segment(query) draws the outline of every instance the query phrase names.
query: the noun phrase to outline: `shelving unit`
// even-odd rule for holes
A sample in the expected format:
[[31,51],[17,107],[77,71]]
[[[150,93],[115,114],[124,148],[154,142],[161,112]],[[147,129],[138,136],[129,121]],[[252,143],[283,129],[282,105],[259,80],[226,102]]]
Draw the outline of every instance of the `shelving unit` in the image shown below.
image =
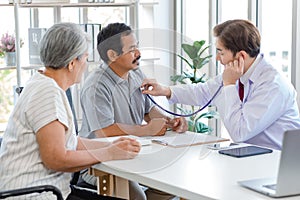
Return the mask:
[[9,6],[10,7],[14,5],[12,4],[6,4],[0,3],[0,7],[2,7]]
[[120,7],[129,6],[133,6],[136,4],[133,2],[130,2],[126,3],[39,3],[23,4],[19,4],[19,7],[35,8],[48,7]]
[[[154,25],[153,22],[154,6],[159,4],[159,1],[147,0],[127,0],[122,3],[117,2],[113,3],[44,3],[40,3],[22,4],[18,3],[10,4],[0,4],[0,6],[6,6],[14,9],[15,27],[15,34],[18,42],[22,37],[22,39],[27,37],[27,33],[23,32],[30,28],[45,28],[49,27],[49,23],[45,22],[43,15],[44,11],[52,13],[51,15],[50,23],[57,23],[61,21],[65,21],[65,13],[68,12],[69,8],[76,8],[76,17],[74,22],[82,24],[87,23],[92,19],[92,23],[101,23],[98,18],[94,18],[95,13],[92,12],[103,9],[90,9],[91,8],[103,8],[104,12],[106,8],[111,7],[111,11],[118,7],[125,8],[120,10],[124,18],[124,22],[130,25],[136,32],[137,39],[142,40],[140,44],[144,44],[147,40],[147,44],[154,41],[151,35],[150,36],[142,34],[140,38],[139,30],[140,26],[138,25],[145,26]],[[25,39],[25,46],[20,49],[17,43],[16,57],[16,66],[5,66],[0,63],[0,70],[16,70],[16,83],[13,87],[21,87],[26,81],[29,75],[35,73],[35,71],[43,67],[42,65],[34,64],[28,64],[26,56],[28,51],[26,45],[28,44]],[[146,73],[150,72],[151,76],[153,73],[154,63],[159,62],[161,59],[148,51],[143,53],[143,56],[141,62],[145,68]],[[80,90],[82,86],[81,84],[77,84],[72,87],[74,105],[77,112],[78,118],[80,120],[81,111],[80,102]],[[99,62],[90,62],[88,71],[90,71],[99,65]],[[23,19],[23,13],[28,13],[30,12],[30,17]],[[140,24],[139,17],[143,20],[145,24]],[[18,96],[19,95],[14,95],[16,101]],[[140,8],[143,15],[139,14]],[[25,71],[26,76],[23,76]]]
[[[13,8],[15,24],[16,48],[16,66],[7,66],[3,64],[0,64],[0,70],[16,70],[16,84],[14,84],[14,88],[23,86],[26,80],[39,69],[43,68],[43,66],[38,64],[28,64],[26,57],[28,50],[23,47],[20,50],[19,40],[27,37],[27,33],[23,32],[30,28],[47,28],[49,25],[46,20],[46,25],[42,14],[46,9],[46,12],[53,12],[53,16],[49,16],[50,24],[65,21],[64,17],[65,12],[69,12],[67,8],[79,8],[74,10],[78,11],[78,16],[76,15],[74,22],[82,24],[90,23],[89,19],[94,19],[92,13],[95,10],[90,8],[112,8],[112,10],[119,7],[125,9],[121,9],[122,16],[124,16],[124,22],[130,24],[133,29],[138,29],[138,14],[139,0],[133,0],[129,2],[127,1],[123,3],[48,3],[40,3],[22,4],[18,3],[10,4],[0,4],[0,7],[9,7]],[[72,87],[73,101],[79,123],[81,118],[80,95],[81,84],[77,84]],[[93,69],[99,65],[99,62],[89,62],[89,71]],[[23,13],[26,13],[30,13],[30,17],[23,19]],[[18,100],[18,95],[14,92],[14,101]],[[95,22],[98,23],[98,18],[96,18]],[[25,71],[26,76],[23,77]],[[102,9],[95,9],[96,11]],[[24,21],[26,25],[24,27]]]
[[[22,66],[21,69],[24,70],[36,70],[41,68],[41,65],[33,65],[33,64],[29,66]],[[0,70],[10,70],[17,69],[17,68],[16,66],[12,66],[0,65]]]
[[[14,6],[15,22],[16,47],[16,66],[14,67],[12,66],[2,67],[2,69],[16,69],[17,71],[17,87],[21,87],[21,70],[26,69],[37,69],[43,66],[33,65],[23,66],[20,59],[20,47],[19,43],[20,39],[19,14],[19,9],[34,8],[54,8],[55,12],[54,21],[56,23],[61,21],[61,9],[64,8],[80,8],[103,7],[128,7],[131,9],[130,12],[130,19],[132,19],[133,20],[129,23],[132,24],[136,29],[137,27],[137,13],[138,1],[131,1],[133,2],[115,3],[40,3],[22,4],[18,3],[10,4],[0,4],[0,6]],[[36,26],[35,23],[34,26]]]

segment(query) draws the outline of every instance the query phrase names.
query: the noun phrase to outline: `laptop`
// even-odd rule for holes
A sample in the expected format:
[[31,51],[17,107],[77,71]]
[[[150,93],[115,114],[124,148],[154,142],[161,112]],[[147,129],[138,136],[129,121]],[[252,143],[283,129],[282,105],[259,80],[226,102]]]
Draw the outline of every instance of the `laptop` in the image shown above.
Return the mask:
[[298,130],[294,130],[286,131],[284,135],[282,149],[279,166],[277,178],[260,179],[241,181],[238,182],[240,185],[247,188],[264,194],[271,197],[280,197],[296,195],[300,195],[300,133],[300,129]]

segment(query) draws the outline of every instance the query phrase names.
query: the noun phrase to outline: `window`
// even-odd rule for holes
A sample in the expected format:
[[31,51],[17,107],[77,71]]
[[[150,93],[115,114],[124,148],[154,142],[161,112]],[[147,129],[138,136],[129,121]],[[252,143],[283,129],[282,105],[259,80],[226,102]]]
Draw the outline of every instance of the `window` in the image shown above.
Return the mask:
[[[0,132],[4,130],[6,126],[6,123],[13,108],[15,95],[14,90],[17,84],[17,80],[16,71],[12,66],[6,66],[3,57],[0,57],[0,114]],[[7,32],[13,35],[15,31],[14,16],[14,8],[11,6],[0,6],[0,19],[11,19],[9,20],[2,20],[0,28],[0,37]],[[29,78],[31,75],[30,70],[23,70],[21,75],[24,80]],[[29,25],[28,21],[24,20],[19,26],[24,26]],[[24,14],[28,14],[30,12],[20,12],[19,14],[20,18],[23,18]],[[26,38],[22,37],[20,38],[25,42]],[[25,44],[20,50],[22,51],[25,47]]]
[[194,1],[184,0],[183,11],[183,19],[182,23],[183,29],[183,35],[191,40],[195,41],[196,40],[208,40],[210,32],[209,29],[209,0]]
[[221,0],[219,8],[220,6],[219,16],[220,22],[223,22],[232,19],[248,19],[248,0]]
[[[276,67],[278,71],[283,72],[284,76],[291,80],[291,49],[292,27],[292,0],[279,0],[275,1],[269,0],[261,0],[261,33],[262,41],[261,52],[263,52],[266,58]],[[269,8],[271,4],[272,9]]]

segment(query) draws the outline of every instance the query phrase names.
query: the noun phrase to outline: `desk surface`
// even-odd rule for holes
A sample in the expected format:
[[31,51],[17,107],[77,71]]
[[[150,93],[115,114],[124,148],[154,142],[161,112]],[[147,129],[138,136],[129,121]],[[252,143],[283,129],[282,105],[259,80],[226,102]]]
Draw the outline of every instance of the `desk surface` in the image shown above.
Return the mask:
[[[202,145],[179,148],[168,147],[156,144],[152,144],[149,146],[143,146],[140,154],[135,159],[129,160],[122,160],[105,162],[93,166],[94,169],[100,170],[130,180],[138,182],[147,186],[161,190],[181,197],[187,199],[222,199],[226,200],[239,199],[248,200],[273,199],[237,185],[237,181],[252,179],[256,178],[275,177],[277,173],[280,155],[280,151],[274,151],[273,153],[243,158],[235,158],[219,154],[216,150],[209,150],[206,145]],[[300,199],[297,196],[284,199]]]

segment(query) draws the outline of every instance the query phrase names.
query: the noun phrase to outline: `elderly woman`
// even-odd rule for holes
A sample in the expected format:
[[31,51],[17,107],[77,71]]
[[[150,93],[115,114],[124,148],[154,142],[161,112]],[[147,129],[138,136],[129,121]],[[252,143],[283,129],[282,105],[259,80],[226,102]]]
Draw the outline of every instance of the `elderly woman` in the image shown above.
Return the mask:
[[[80,82],[82,75],[87,67],[88,47],[89,40],[87,36],[78,25],[71,23],[60,23],[52,26],[45,34],[40,43],[40,57],[45,66],[45,70],[39,73],[36,73],[26,85],[10,117],[7,128],[4,134],[0,152],[0,190],[13,189],[46,184],[53,185],[59,188],[65,198],[70,199],[80,199],[82,198],[73,197],[81,193],[72,187],[72,193],[69,184],[71,177],[71,173],[88,167],[99,162],[117,159],[127,159],[134,158],[140,150],[140,145],[136,140],[121,138],[111,143],[102,142],[76,137],[72,113],[65,91],[72,85]],[[43,193],[41,194],[35,194],[29,199],[53,199],[52,193]],[[93,198],[86,195],[79,195],[91,200]]]

